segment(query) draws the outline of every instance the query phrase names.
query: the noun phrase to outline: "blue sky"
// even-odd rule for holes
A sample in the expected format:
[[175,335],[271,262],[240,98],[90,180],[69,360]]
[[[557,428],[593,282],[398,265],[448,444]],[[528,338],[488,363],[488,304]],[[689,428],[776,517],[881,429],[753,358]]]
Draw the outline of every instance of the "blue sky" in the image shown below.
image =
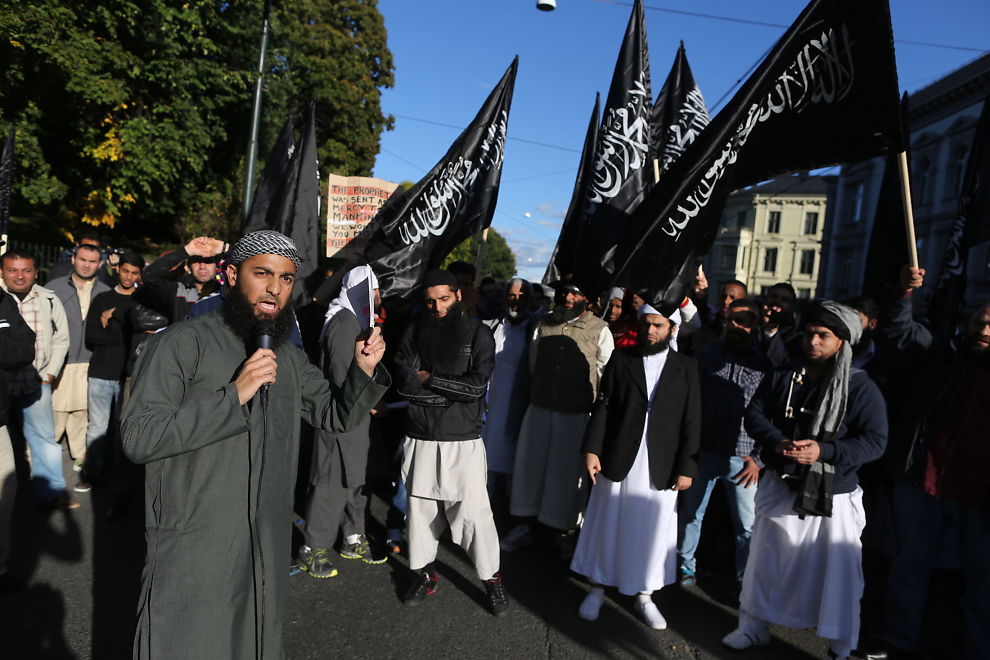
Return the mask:
[[[511,111],[499,200],[492,226],[507,238],[516,255],[519,274],[534,281],[541,279],[571,195],[581,146],[596,92],[606,96],[620,42],[631,10],[630,3],[613,0],[559,0],[555,12],[537,11],[534,0],[379,0],[395,65],[395,87],[383,93],[382,109],[396,117],[394,130],[384,133],[374,175],[391,181],[418,180],[441,158],[462,127],[467,125],[515,55],[521,57]],[[789,25],[805,6],[804,0],[645,0],[654,96],[665,80],[679,41],[684,40],[690,65],[710,110],[786,29],[757,23]],[[990,3],[985,0],[891,0],[900,89],[912,92],[981,55],[977,50],[939,48],[903,42],[923,42],[990,51]],[[679,14],[658,9],[709,14],[753,21],[745,23]]]

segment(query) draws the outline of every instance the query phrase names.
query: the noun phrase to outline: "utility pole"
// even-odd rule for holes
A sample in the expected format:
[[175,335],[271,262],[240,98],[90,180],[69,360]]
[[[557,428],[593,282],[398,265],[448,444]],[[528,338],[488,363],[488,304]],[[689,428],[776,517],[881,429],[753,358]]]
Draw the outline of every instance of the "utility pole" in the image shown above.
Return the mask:
[[253,192],[261,117],[262,93],[267,47],[268,43],[271,0],[265,0],[262,32],[253,109],[253,113],[244,189],[242,218],[246,223],[253,198]]

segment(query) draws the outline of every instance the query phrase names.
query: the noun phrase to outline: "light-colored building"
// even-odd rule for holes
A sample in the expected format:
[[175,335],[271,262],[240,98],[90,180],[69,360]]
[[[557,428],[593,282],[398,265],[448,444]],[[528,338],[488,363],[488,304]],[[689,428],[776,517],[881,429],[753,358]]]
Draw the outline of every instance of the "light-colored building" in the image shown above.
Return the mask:
[[[929,273],[921,296],[916,298],[918,310],[922,309],[937,278],[952,224],[958,210],[958,198],[983,101],[990,93],[990,55],[984,55],[909,96],[912,192],[919,262]],[[826,228],[819,288],[822,296],[839,299],[859,294],[862,289],[865,264],[886,159],[880,157],[843,166],[837,183],[834,202],[835,218]],[[990,300],[990,245],[985,243],[973,247],[969,256],[966,302],[971,307],[984,300]],[[890,247],[903,252],[907,250],[899,244]],[[891,282],[896,281],[897,273],[891,273]]]
[[823,230],[828,221],[830,196],[834,187],[836,176],[810,176],[802,174],[783,177],[731,193],[726,204],[720,229],[704,265],[709,284],[709,302],[714,302],[721,283],[736,279],[746,284],[751,297],[760,295],[777,282],[789,282],[795,289],[800,299],[816,297]]

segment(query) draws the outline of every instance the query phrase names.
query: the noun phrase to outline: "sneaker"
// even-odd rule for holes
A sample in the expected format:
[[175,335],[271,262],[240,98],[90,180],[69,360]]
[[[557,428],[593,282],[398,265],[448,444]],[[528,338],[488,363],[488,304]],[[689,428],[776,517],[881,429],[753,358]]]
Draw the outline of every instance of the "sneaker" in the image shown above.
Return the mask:
[[74,510],[80,508],[81,504],[70,497],[68,493],[64,492],[44,502],[39,504],[43,508],[54,510]]
[[682,586],[689,586],[696,585],[696,581],[697,581],[695,572],[681,567],[679,570],[679,584]]
[[86,493],[90,492],[92,488],[92,484],[90,483],[89,479],[84,473],[80,472],[80,474],[74,487],[74,491],[80,493]]
[[744,632],[740,629],[736,629],[724,637],[720,642],[729,648],[736,650],[743,650],[757,646],[764,646],[770,643],[770,636],[769,631],[764,630],[757,634],[752,634]]
[[518,525],[511,530],[500,542],[500,549],[504,552],[511,552],[523,547],[532,546],[535,542],[530,525]]
[[300,553],[298,565],[301,570],[313,577],[322,579],[335,577],[338,573],[337,569],[333,565],[329,557],[329,553],[327,549],[317,548],[311,548],[305,545],[300,549]]
[[500,573],[496,573],[494,577],[488,580],[483,580],[491,611],[496,617],[500,617],[504,615],[509,608],[509,602],[504,587]]
[[76,461],[73,465],[73,471],[78,473],[83,471],[84,467],[84,463],[81,461]]
[[402,530],[397,528],[389,528],[387,531],[387,535],[385,544],[387,553],[397,555],[401,553],[403,549],[402,536]]
[[592,589],[581,604],[579,608],[578,614],[581,619],[589,621],[595,621],[599,618],[600,610],[604,601],[604,590]]
[[349,544],[345,541],[342,545],[339,553],[342,558],[349,559],[358,559],[368,564],[377,565],[384,564],[388,558],[377,559],[373,557],[367,538],[362,533],[356,543]]
[[667,622],[652,599],[646,599],[637,598],[633,606],[643,619],[647,626],[655,630],[664,630],[667,626]]
[[403,598],[403,603],[408,606],[416,606],[428,596],[433,595],[438,589],[439,575],[431,568],[425,568],[415,572],[413,580]]

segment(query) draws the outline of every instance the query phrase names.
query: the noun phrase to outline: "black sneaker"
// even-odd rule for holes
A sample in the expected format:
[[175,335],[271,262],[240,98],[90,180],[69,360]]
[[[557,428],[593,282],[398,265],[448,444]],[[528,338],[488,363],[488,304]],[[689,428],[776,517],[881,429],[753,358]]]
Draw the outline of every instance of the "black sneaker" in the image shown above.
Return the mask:
[[428,596],[433,595],[438,589],[439,575],[432,569],[426,568],[415,572],[415,576],[406,593],[403,599],[403,603],[408,606],[416,606]]
[[358,559],[368,564],[377,565],[383,564],[387,561],[387,557],[379,558],[375,558],[372,553],[369,543],[366,537],[362,533],[356,543],[349,544],[345,541],[342,545],[339,553],[342,558],[349,559]]
[[328,549],[314,548],[305,545],[301,547],[298,566],[302,571],[313,577],[322,579],[335,577],[338,573],[337,569],[333,565],[329,557]]
[[74,487],[74,491],[80,493],[87,493],[91,491],[92,485],[85,473],[81,473]]
[[503,616],[507,611],[509,607],[509,602],[504,587],[500,573],[496,573],[494,577],[488,580],[483,581],[488,598],[491,611],[497,617]]

